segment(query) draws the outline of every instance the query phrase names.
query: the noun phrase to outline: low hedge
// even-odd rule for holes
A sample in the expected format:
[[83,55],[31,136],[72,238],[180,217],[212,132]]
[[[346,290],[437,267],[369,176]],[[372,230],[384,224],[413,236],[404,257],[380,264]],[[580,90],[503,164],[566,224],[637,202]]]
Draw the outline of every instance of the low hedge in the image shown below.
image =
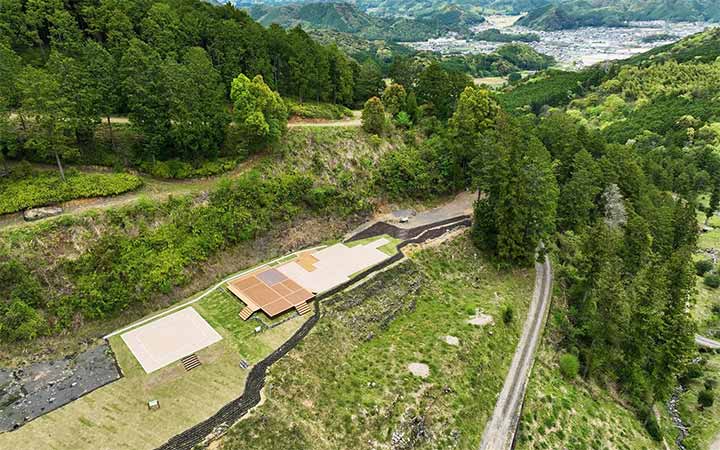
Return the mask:
[[239,164],[240,160],[232,158],[221,158],[202,163],[200,166],[196,167],[186,162],[175,159],[166,161],[146,162],[141,164],[141,170],[146,173],[154,177],[168,179],[180,179],[203,178],[217,175],[231,171]]
[[310,119],[318,119],[337,120],[352,116],[353,114],[351,110],[344,106],[335,104],[325,103],[307,102],[301,103],[291,100],[286,99],[285,102],[289,112],[289,117],[298,117]]
[[0,214],[12,213],[27,209],[76,199],[109,196],[116,195],[137,189],[143,184],[142,180],[134,175],[123,173],[78,173],[70,171],[67,175],[64,183],[57,172],[40,172],[20,179],[12,178],[5,180],[0,180]]

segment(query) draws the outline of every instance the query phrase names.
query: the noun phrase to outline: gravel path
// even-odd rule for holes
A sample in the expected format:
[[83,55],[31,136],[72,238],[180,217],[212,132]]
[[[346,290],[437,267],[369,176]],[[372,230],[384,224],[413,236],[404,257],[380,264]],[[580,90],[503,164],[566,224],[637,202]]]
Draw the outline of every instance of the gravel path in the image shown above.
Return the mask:
[[550,303],[552,287],[552,268],[547,257],[543,264],[536,264],[536,280],[532,301],[521,339],[518,345],[502,390],[498,398],[494,412],[485,429],[480,450],[507,450],[511,449],[519,420],[528,380],[534,360],[535,352],[542,335],[543,327]]
[[695,342],[698,346],[702,347],[716,350],[720,349],[720,342],[704,337],[699,335],[695,335]]
[[361,116],[361,111],[354,110],[352,117],[347,119],[335,120],[311,119],[297,119],[291,120],[288,124],[288,128],[307,127],[359,127],[362,125]]

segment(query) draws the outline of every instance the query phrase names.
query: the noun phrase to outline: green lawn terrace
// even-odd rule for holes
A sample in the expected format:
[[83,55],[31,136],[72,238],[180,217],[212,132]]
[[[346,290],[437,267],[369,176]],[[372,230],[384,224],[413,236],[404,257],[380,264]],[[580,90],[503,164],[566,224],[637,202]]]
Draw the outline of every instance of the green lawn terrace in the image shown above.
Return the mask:
[[[341,292],[322,304],[322,318],[289,358],[278,360],[269,373],[263,402],[253,414],[233,426],[218,448],[223,450],[293,448],[313,449],[390,448],[393,439],[412,439],[421,419],[432,441],[419,443],[417,448],[477,448],[487,419],[491,414],[518,341],[533,289],[534,275],[532,270],[500,271],[475,250],[466,232],[410,252],[404,262],[379,272],[361,285]],[[515,319],[505,324],[502,318],[505,309],[513,309]],[[489,317],[482,325],[472,319]]]

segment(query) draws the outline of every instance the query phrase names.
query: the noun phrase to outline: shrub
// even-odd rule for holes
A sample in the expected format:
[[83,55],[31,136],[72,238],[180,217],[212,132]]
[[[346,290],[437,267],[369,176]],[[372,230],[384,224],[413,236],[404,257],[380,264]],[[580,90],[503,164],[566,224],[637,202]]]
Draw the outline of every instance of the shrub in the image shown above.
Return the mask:
[[142,170],[146,173],[154,177],[168,179],[178,179],[201,178],[213,176],[228,172],[234,169],[243,158],[221,158],[213,160],[206,161],[196,167],[189,163],[176,159],[165,161],[146,162],[141,165]]
[[45,327],[45,321],[38,311],[21,300],[14,300],[0,315],[0,338],[5,341],[12,342],[34,339],[42,333]]
[[711,309],[714,314],[719,315],[720,315],[720,303],[717,303],[713,305]]
[[715,273],[707,274],[704,278],[704,284],[709,287],[714,289],[720,287],[720,275],[719,275]]
[[311,119],[317,119],[338,120],[343,118],[352,116],[352,111],[346,107],[342,105],[328,103],[306,102],[301,103],[288,99],[284,99],[285,103],[288,108],[289,113],[289,117],[299,117]]
[[714,403],[714,395],[713,391],[706,389],[701,391],[698,395],[698,405],[703,408],[711,407]]
[[508,325],[512,323],[514,318],[514,308],[510,305],[506,305],[503,310],[503,316],[502,314],[504,325]]
[[704,260],[700,260],[695,263],[696,274],[699,276],[703,276],[708,272],[709,272],[713,270],[713,264],[712,260],[706,259],[702,259]]
[[135,175],[120,173],[96,173],[84,174],[68,171],[65,183],[60,179],[59,175],[53,172],[41,172],[28,178],[0,181],[0,191],[4,192],[0,199],[0,214],[16,212],[29,208],[77,199],[116,195],[139,188],[142,184],[142,180]]
[[659,442],[663,439],[661,430],[658,423],[652,408],[647,407],[641,408],[638,412],[638,416],[642,422],[648,433],[654,440]]
[[395,122],[398,127],[407,129],[411,127],[412,125],[412,121],[409,115],[405,111],[401,111],[396,115],[395,120]]
[[714,390],[714,389],[717,385],[717,380],[711,378],[707,378],[704,382],[704,386],[706,390]]
[[577,377],[579,370],[580,366],[578,358],[574,354],[567,354],[567,353],[560,356],[559,362],[560,370],[563,376],[567,379],[571,380]]

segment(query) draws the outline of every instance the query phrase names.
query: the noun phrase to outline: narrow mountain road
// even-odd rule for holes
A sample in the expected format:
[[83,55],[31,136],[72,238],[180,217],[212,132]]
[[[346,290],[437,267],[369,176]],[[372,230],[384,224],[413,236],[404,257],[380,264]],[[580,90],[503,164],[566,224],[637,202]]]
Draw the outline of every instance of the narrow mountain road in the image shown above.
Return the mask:
[[714,350],[720,350],[720,342],[704,337],[700,335],[695,335],[695,342],[698,346]]
[[546,256],[542,264],[536,263],[536,279],[533,297],[521,338],[514,356],[502,390],[498,398],[494,412],[485,429],[479,450],[509,450],[512,446],[519,421],[527,385],[534,360],[535,352],[541,339],[542,333],[549,308],[552,289],[552,268],[549,260]]

